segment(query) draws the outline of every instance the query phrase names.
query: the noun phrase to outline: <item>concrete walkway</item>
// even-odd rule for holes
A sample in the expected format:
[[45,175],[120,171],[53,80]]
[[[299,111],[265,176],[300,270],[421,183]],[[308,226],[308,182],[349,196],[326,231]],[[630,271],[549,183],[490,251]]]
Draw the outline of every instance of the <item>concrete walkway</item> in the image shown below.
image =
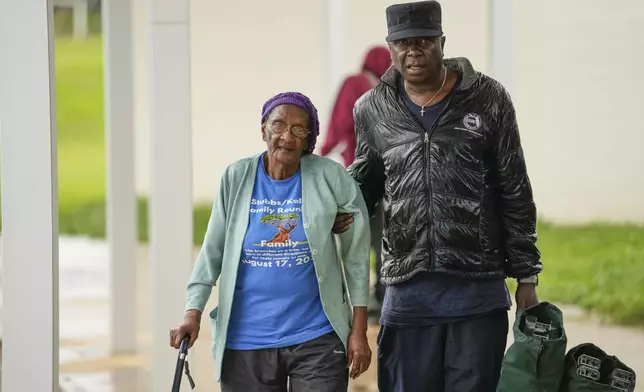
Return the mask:
[[[147,252],[144,246],[140,248],[138,267],[138,286],[139,328],[138,335],[140,348],[136,355],[111,357],[107,354],[108,340],[108,271],[106,257],[107,248],[103,242],[74,238],[62,238],[60,245],[61,284],[60,333],[61,342],[60,357],[61,386],[67,392],[150,392],[147,386],[150,375],[148,367],[151,338],[147,332],[150,319],[149,305],[150,301]],[[561,306],[564,313],[569,342],[568,347],[584,342],[593,342],[608,352],[617,356],[632,367],[640,375],[644,375],[644,330],[602,324],[596,319],[585,314],[575,307]],[[214,366],[210,354],[210,327],[208,321],[204,320],[200,337],[194,349],[190,351],[191,369],[197,384],[196,391],[220,391],[214,380]],[[372,365],[368,372],[351,384],[352,392],[377,391],[375,359],[377,328],[370,328],[369,336],[374,353]],[[169,390],[172,382],[172,374],[154,376],[167,378]],[[644,381],[640,381],[639,391],[644,391]],[[184,391],[190,390],[185,379]],[[512,341],[511,333],[508,337],[508,346]],[[207,308],[215,306],[212,299]],[[177,314],[177,323],[183,315]]]

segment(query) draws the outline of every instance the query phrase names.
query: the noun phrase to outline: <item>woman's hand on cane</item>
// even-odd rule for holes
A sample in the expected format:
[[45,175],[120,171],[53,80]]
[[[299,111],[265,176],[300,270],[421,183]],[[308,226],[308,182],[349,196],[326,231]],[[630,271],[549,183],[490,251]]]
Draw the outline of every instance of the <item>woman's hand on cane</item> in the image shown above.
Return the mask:
[[181,345],[181,341],[188,335],[191,337],[187,348],[191,348],[198,337],[200,328],[201,312],[197,310],[188,310],[185,315],[182,323],[170,330],[170,346],[176,349],[179,349]]

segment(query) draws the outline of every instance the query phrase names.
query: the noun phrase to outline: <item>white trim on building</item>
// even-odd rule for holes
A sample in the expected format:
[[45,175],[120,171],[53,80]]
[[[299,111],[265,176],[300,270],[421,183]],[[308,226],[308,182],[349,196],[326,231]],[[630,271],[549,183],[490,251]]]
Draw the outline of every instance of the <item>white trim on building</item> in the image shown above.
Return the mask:
[[136,335],[136,290],[137,222],[135,178],[134,95],[133,18],[133,5],[131,0],[102,1],[104,55],[105,129],[107,163],[106,230],[109,249],[111,289],[110,306],[110,324],[111,352],[116,353],[134,352],[137,346]]
[[513,89],[514,50],[514,39],[515,33],[513,21],[513,11],[512,0],[490,0],[490,13],[491,43],[490,66],[491,76],[500,82],[511,93]]
[[173,375],[177,354],[169,348],[168,330],[176,325],[184,311],[185,297],[185,288],[192,266],[193,229],[192,208],[192,138],[190,35],[190,15],[189,2],[172,0],[149,0],[150,9],[149,74],[151,182],[149,213],[151,281],[152,285],[152,375],[149,390],[157,392],[168,388],[168,378],[159,375]]
[[59,344],[57,166],[53,33],[53,4],[51,0],[0,0],[0,120],[2,192],[2,282],[3,298],[2,319],[3,329],[2,388],[3,392],[42,391],[58,391]]

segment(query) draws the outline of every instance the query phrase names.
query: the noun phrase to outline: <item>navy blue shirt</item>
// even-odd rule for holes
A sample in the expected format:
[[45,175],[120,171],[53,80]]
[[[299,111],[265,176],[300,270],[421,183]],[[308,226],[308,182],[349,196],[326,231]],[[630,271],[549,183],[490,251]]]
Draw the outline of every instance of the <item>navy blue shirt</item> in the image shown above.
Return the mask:
[[[443,273],[420,272],[405,282],[387,286],[381,312],[380,324],[396,327],[437,325],[507,310],[511,307],[511,299],[504,279],[480,280],[457,277]],[[421,115],[421,107],[417,105],[408,97],[401,78],[400,83],[401,98],[410,111],[422,125],[426,132],[430,132],[441,113],[448,103],[451,94],[432,106],[424,107],[424,115]]]

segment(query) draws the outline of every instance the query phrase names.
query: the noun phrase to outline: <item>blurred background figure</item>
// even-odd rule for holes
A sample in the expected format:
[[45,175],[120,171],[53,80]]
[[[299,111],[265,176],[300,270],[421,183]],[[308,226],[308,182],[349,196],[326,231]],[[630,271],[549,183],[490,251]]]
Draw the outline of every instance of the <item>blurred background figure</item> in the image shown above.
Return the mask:
[[380,82],[380,78],[391,65],[391,57],[388,49],[384,46],[376,46],[369,49],[364,58],[361,72],[357,74],[348,76],[344,81],[335,100],[329,123],[325,141],[320,151],[320,155],[325,156],[340,144],[344,144],[344,149],[341,155],[346,168],[354,161],[356,144],[353,117],[353,106],[360,97]]
[[[353,108],[356,102],[361,96],[379,83],[381,77],[391,65],[391,57],[388,49],[384,46],[376,46],[369,49],[366,53],[361,72],[357,74],[348,76],[343,83],[336,98],[329,121],[326,139],[320,151],[320,155],[326,156],[339,145],[344,145],[341,155],[346,168],[354,161],[356,144],[353,116]],[[384,297],[384,287],[380,282],[381,254],[383,222],[383,215],[382,206],[379,205],[370,223],[371,233],[372,249],[375,255],[375,263],[376,279],[374,283],[373,295],[370,301],[369,310],[372,319],[378,320],[382,301]]]

